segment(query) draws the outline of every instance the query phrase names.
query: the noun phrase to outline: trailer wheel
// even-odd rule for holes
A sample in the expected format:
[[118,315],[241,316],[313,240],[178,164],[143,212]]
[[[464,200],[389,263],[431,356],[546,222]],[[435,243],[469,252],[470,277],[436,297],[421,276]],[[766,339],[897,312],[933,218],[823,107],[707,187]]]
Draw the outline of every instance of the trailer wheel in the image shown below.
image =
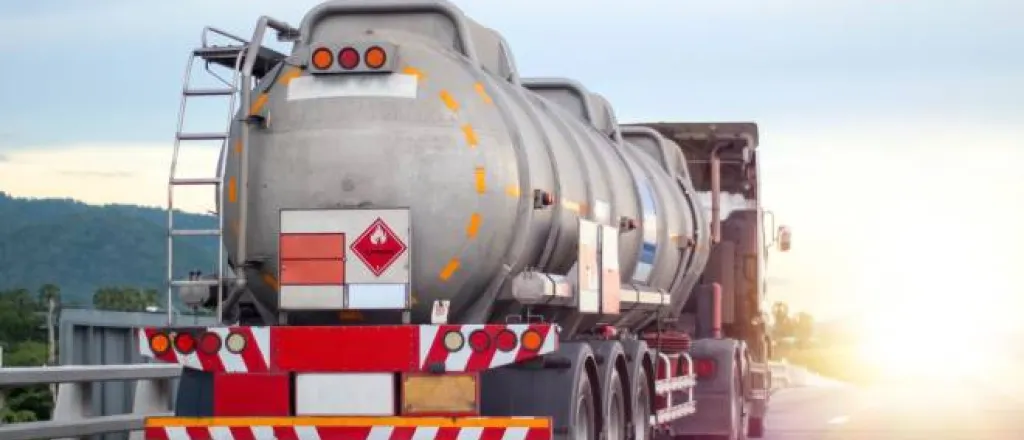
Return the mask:
[[651,405],[651,398],[647,373],[646,369],[641,367],[637,371],[637,376],[634,382],[636,384],[635,388],[631,394],[635,400],[633,404],[633,423],[634,431],[633,440],[647,440],[651,438],[650,433],[650,418],[652,414]]
[[607,397],[607,412],[604,417],[605,423],[606,440],[626,440],[626,405],[623,386],[620,374],[618,369],[613,369],[609,385],[609,391]]
[[572,440],[597,440],[596,429],[596,409],[595,401],[589,374],[583,372],[576,388],[576,394],[574,399],[573,422],[572,431],[568,438]]
[[733,377],[733,389],[734,391],[730,414],[731,420],[730,434],[725,438],[728,440],[747,440],[747,424],[745,418],[745,410],[744,406],[745,398],[743,393],[742,384],[739,371],[734,370]]

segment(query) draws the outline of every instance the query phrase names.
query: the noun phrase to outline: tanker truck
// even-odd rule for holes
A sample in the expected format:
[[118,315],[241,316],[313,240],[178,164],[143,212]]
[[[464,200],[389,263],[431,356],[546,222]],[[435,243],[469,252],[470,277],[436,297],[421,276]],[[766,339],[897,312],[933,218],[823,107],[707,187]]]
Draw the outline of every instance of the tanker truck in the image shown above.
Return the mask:
[[[172,415],[146,418],[144,432],[147,439],[540,440],[641,440],[706,435],[735,439],[762,436],[770,382],[764,299],[765,257],[778,236],[765,226],[761,201],[756,123],[618,123],[610,102],[570,78],[521,78],[506,40],[443,0],[334,0],[314,6],[297,26],[262,16],[249,40],[209,27],[188,61],[169,188],[168,325],[138,329],[138,348],[146,358],[183,366]],[[212,229],[184,229],[174,224],[174,189],[199,185],[215,190],[218,226]],[[214,237],[222,253],[205,276],[194,270],[181,278],[174,264],[174,241],[184,236]],[[186,101],[224,96],[230,113],[224,133],[203,133],[184,130]],[[219,144],[220,160],[212,178],[178,178],[176,168],[182,144],[203,141]],[[217,318],[216,325],[190,325],[173,312],[180,304],[208,308]],[[209,73],[230,72],[217,87],[196,86],[201,63]],[[285,54],[264,45],[270,31],[292,48]]]

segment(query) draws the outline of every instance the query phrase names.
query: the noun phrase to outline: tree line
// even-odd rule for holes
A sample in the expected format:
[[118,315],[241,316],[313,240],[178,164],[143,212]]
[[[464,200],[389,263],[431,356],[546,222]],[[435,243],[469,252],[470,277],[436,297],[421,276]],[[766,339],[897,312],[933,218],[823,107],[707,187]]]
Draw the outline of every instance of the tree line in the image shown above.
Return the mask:
[[777,302],[773,304],[772,311],[773,324],[771,330],[772,336],[782,350],[807,348],[812,345],[815,339],[814,324],[814,319],[812,315],[806,312],[792,313],[787,303],[783,302]]

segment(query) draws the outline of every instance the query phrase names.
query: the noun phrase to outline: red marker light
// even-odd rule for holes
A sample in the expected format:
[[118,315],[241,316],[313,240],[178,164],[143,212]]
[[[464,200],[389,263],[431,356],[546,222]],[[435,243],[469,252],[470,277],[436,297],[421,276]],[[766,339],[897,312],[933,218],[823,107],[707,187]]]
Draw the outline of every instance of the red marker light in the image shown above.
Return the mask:
[[516,335],[512,331],[505,329],[498,333],[496,343],[497,349],[504,352],[509,352],[515,349],[518,341]]
[[220,337],[216,333],[208,332],[200,336],[199,346],[199,350],[207,354],[215,354],[220,351],[222,343]]
[[707,378],[715,375],[716,365],[713,359],[697,359],[695,362],[695,372],[698,377],[703,378]]
[[485,331],[481,330],[477,330],[470,334],[469,339],[469,344],[472,350],[479,352],[483,351],[489,348],[491,342],[489,335]]
[[346,47],[339,52],[338,61],[340,66],[345,69],[350,70],[358,66],[360,60],[360,56],[359,52],[354,49],[350,47]]
[[175,336],[174,341],[175,349],[179,352],[183,354],[188,354],[192,353],[195,349],[195,339],[191,333],[180,333]]

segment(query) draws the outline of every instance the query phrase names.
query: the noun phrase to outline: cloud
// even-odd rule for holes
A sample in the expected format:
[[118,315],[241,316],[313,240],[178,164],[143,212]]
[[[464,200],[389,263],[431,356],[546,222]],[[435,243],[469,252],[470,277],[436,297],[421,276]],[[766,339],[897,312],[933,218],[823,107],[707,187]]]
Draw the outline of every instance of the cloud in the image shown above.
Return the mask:
[[64,170],[62,171],[57,171],[60,175],[75,177],[85,177],[108,178],[129,178],[135,175],[134,173],[119,171],[110,172],[106,171],[72,171]]
[[[260,14],[283,15],[291,21],[291,17],[300,18],[304,11],[318,2],[309,0],[286,6],[272,0],[259,0],[247,1],[244,7],[232,2],[211,2],[203,0],[182,0],[174,2],[143,3],[125,0],[99,0],[69,5],[62,4],[48,8],[29,9],[4,13],[0,12],[0,26],[14,35],[38,34],[35,47],[39,44],[64,43],[68,41],[74,41],[80,44],[101,42],[128,45],[161,40],[169,36],[194,35],[189,44],[197,42],[202,27],[206,25],[221,27],[238,32],[250,32]],[[0,49],[16,49],[24,46],[16,42],[0,40]],[[142,20],[138,17],[160,17],[155,20]],[[45,33],[39,33],[38,29],[47,29]]]
[[[167,206],[167,185],[171,153],[171,146],[159,144],[80,144],[76,145],[13,150],[7,154],[8,160],[0,163],[0,190],[16,196],[35,197],[71,197],[93,204],[126,203],[148,206]],[[178,177],[210,177],[215,175],[218,150],[210,147],[184,147],[179,160]],[[212,187],[189,187],[175,190],[175,207],[194,212],[205,212],[212,209],[215,196]]]

